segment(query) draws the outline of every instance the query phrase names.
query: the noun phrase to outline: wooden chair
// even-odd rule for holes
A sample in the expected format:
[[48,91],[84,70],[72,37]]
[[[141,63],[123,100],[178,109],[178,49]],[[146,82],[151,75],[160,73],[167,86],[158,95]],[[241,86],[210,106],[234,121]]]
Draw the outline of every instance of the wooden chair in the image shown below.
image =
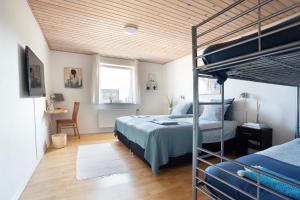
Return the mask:
[[77,134],[79,139],[80,139],[80,135],[78,129],[78,125],[77,120],[79,108],[80,103],[78,102],[74,102],[73,112],[72,115],[72,119],[64,119],[56,120],[57,128],[57,132],[60,133],[61,133],[61,129],[64,129],[73,128],[75,137]]

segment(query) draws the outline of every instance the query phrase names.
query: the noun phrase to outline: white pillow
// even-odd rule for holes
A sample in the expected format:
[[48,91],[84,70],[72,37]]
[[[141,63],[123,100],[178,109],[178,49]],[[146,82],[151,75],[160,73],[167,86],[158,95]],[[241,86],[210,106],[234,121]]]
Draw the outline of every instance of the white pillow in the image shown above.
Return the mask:
[[[217,121],[221,121],[221,117],[222,107],[221,105],[205,105],[204,108],[204,110],[199,118],[201,120]],[[226,112],[230,105],[226,104],[224,106],[224,116]]]
[[172,116],[181,115],[187,114],[187,112],[192,105],[192,102],[188,102],[182,101],[178,103],[173,109],[170,115]]

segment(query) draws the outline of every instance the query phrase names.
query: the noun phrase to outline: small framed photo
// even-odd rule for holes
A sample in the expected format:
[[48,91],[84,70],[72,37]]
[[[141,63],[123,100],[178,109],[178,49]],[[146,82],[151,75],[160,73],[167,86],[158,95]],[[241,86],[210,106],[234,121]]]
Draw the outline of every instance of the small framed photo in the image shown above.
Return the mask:
[[212,95],[221,94],[221,88],[219,84],[218,84],[216,79],[200,78],[199,79],[199,94],[202,95]]
[[77,68],[68,67],[64,68],[64,80],[65,88],[82,88],[83,84],[82,77],[82,70],[81,68]]

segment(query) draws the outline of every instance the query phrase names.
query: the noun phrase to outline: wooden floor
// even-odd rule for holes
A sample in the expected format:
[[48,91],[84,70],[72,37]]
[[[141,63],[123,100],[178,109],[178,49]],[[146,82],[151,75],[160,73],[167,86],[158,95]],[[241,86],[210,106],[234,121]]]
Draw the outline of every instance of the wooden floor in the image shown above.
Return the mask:
[[[61,149],[49,149],[40,163],[37,168],[20,199],[37,200],[52,200],[56,199],[63,200],[73,200],[82,199],[87,200],[91,199],[100,200],[112,200],[116,199],[121,200],[181,200],[191,199],[191,165],[175,167],[161,170],[157,176],[152,176],[150,168],[142,161],[131,153],[123,144],[117,141],[111,133],[105,134],[83,135],[80,140],[73,137],[68,137],[68,147]],[[76,181],[76,164],[77,146],[84,144],[103,143],[105,142],[111,142],[114,148],[118,150],[130,168],[130,172],[125,174],[109,176],[104,178],[97,178],[81,181]],[[200,199],[209,199],[199,193]]]

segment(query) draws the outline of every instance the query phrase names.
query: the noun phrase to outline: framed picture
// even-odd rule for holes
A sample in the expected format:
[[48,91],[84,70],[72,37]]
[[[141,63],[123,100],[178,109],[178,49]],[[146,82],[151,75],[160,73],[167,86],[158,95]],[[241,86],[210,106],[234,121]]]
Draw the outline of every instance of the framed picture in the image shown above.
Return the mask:
[[148,76],[148,80],[146,84],[146,90],[158,90],[158,85],[156,81],[155,82],[156,78],[156,75],[152,73],[149,73]]
[[41,70],[39,65],[34,65],[30,66],[30,82],[31,88],[41,88],[42,85]]
[[77,68],[67,67],[64,70],[64,83],[66,88],[82,88],[82,72],[81,68]]
[[199,94],[202,95],[213,95],[220,94],[221,92],[221,88],[219,84],[218,84],[216,79],[200,78],[199,79]]

